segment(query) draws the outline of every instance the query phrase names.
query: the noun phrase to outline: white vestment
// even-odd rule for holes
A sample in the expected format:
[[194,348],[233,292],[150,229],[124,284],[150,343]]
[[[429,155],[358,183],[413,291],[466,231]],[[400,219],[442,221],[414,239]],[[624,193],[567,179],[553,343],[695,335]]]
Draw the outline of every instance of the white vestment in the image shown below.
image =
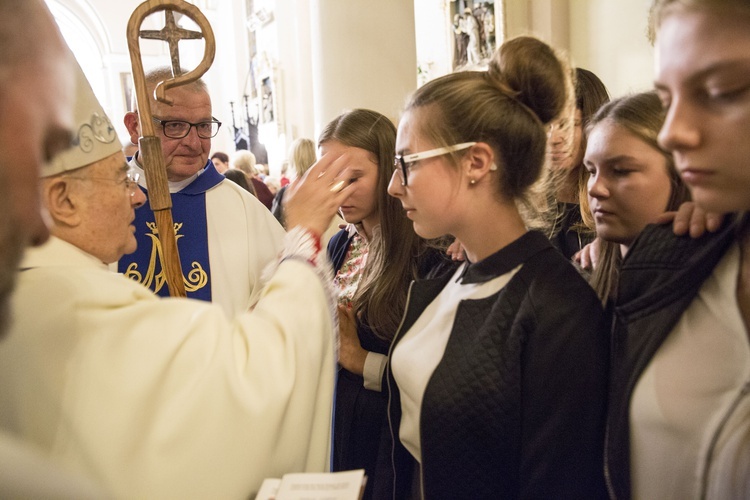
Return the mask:
[[251,194],[232,181],[226,180],[206,193],[207,224],[212,286],[212,302],[220,304],[230,318],[246,309],[258,299],[262,288],[261,276],[263,271],[279,254],[285,232],[272,213]]
[[5,433],[0,431],[0,498],[7,499],[62,500],[101,500],[110,497],[84,476],[70,472],[32,446]]
[[15,318],[8,336],[0,345],[0,426],[48,451],[51,457],[96,481],[118,498],[241,499],[256,492],[264,477],[278,477],[291,471],[324,471],[328,467],[330,427],[335,364],[333,338],[334,324],[331,296],[319,272],[330,265],[325,261],[316,268],[297,258],[284,259],[270,279],[253,311],[228,320],[220,307],[201,301],[158,297],[144,287],[106,269],[103,263],[64,241],[53,238],[44,247],[28,250],[12,303]]
[[[258,299],[262,287],[261,276],[266,266],[278,257],[284,235],[284,230],[269,210],[254,196],[232,181],[224,180],[206,192],[206,216],[212,300],[223,308],[230,319],[247,308]],[[141,183],[145,188],[145,175],[134,157],[129,164],[141,173]],[[170,192],[178,192],[191,182],[183,182],[178,185],[170,184]],[[136,230],[143,231],[143,227]]]

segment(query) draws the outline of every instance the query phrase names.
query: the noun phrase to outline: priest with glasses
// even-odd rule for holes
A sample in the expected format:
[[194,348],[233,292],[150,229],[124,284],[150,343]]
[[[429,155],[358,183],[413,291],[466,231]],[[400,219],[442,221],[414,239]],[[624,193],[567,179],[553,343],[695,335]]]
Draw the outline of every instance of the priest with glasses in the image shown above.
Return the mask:
[[[278,255],[284,231],[270,212],[253,196],[219,173],[210,160],[211,140],[219,131],[221,123],[212,115],[211,100],[204,82],[200,79],[188,85],[170,89],[165,93],[174,103],[169,105],[153,99],[153,91],[158,83],[172,77],[171,67],[161,67],[146,73],[146,81],[156,133],[160,139],[172,201],[172,211],[187,297],[219,303],[229,317],[246,310],[258,297],[263,269]],[[154,214],[147,201],[136,213],[135,227],[138,251],[119,260],[118,271],[163,296],[169,295],[161,264],[161,249],[158,240]],[[138,110],[126,114],[124,121],[132,142],[136,145],[141,134]],[[140,184],[148,198],[148,188],[142,166],[142,159],[137,151],[129,163],[140,175]]]

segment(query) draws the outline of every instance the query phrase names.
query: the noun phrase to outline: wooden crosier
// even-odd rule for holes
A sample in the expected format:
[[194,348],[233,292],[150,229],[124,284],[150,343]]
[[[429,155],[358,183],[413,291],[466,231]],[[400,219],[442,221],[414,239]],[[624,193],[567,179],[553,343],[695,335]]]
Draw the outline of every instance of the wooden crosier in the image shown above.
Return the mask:
[[[150,103],[141,56],[139,38],[163,40],[169,42],[173,77],[156,84],[153,98],[171,106],[172,100],[166,96],[166,90],[194,82],[208,70],[215,58],[215,38],[209,22],[197,7],[182,0],[148,0],[137,7],[131,16],[126,29],[140,122],[139,157],[144,168],[149,192],[149,203],[154,213],[161,249],[162,265],[170,295],[184,297],[186,294],[171,210],[172,205],[160,138],[155,135]],[[205,41],[204,56],[197,68],[181,75],[178,44],[181,39],[195,39],[203,37]],[[165,11],[165,27],[159,31],[140,31],[140,27],[147,16],[160,11]],[[175,11],[187,16],[199,26],[201,32],[188,31],[178,27],[173,19]]]

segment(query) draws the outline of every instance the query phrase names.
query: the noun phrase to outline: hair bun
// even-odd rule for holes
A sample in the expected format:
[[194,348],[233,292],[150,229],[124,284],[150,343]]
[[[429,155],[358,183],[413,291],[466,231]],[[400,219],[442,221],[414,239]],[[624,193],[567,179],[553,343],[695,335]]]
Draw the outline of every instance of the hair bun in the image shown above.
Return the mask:
[[514,97],[533,111],[543,123],[547,123],[559,115],[565,107],[567,96],[566,74],[563,64],[550,46],[538,39],[526,35],[506,41],[496,50],[490,62],[488,72],[493,79],[501,82],[515,93]]

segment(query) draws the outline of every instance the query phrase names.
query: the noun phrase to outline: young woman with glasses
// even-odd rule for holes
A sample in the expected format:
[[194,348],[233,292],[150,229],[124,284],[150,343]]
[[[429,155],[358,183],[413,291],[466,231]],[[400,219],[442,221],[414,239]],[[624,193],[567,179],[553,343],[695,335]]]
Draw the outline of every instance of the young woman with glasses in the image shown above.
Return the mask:
[[602,462],[608,351],[601,306],[593,290],[541,232],[529,231],[519,207],[540,175],[545,158],[546,127],[565,107],[567,73],[550,47],[535,38],[523,37],[505,42],[494,56],[488,72],[459,72],[431,81],[412,94],[398,128],[396,169],[388,189],[401,203],[417,234],[426,239],[450,234],[462,242],[468,261],[446,277],[415,282],[411,287],[405,314],[390,351],[389,376],[391,430],[401,446],[394,452],[396,498],[605,498]]

